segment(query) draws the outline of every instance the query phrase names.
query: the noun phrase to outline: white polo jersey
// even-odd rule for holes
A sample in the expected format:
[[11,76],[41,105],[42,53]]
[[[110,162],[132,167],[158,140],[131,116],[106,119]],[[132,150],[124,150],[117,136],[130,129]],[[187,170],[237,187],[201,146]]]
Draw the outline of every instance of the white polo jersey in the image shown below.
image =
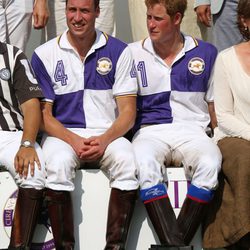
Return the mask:
[[184,36],[184,47],[179,53],[170,67],[155,53],[151,40],[148,38],[142,41],[136,42],[129,45],[132,51],[134,59],[134,63],[132,75],[137,77],[139,87],[137,105],[138,110],[135,130],[139,129],[142,125],[151,124],[162,124],[179,122],[184,123],[193,123],[206,128],[210,121],[207,103],[213,101],[213,85],[210,78],[217,52],[216,48],[211,44],[197,40],[189,36]]
[[53,103],[53,114],[65,127],[72,128],[78,128],[105,129],[109,128],[117,117],[117,107],[115,98],[121,96],[137,94],[137,86],[136,79],[132,77],[130,73],[132,68],[133,62],[131,53],[127,45],[119,40],[96,30],[96,40],[86,56],[84,61],[81,60],[78,54],[68,41],[66,31],[58,38],[53,39],[37,48],[32,57],[32,66],[45,97],[45,101]]

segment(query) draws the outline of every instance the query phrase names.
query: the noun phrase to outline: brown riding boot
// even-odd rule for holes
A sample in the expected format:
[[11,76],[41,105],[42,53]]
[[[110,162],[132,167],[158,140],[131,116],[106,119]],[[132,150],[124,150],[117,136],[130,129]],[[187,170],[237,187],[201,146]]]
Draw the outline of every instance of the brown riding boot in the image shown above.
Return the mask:
[[187,244],[189,244],[193,238],[202,220],[204,215],[204,211],[207,203],[201,203],[193,200],[187,197],[186,198],[183,204],[179,215],[177,219],[178,223],[183,235],[184,241]]
[[193,238],[197,230],[203,219],[205,210],[207,206],[207,205],[212,199],[214,194],[214,190],[208,190],[201,188],[195,186],[195,185],[191,184],[188,189],[187,195],[183,204],[181,210],[177,219],[179,226],[183,235],[184,241],[187,244],[189,244]]
[[46,192],[46,200],[48,203],[48,209],[49,217],[51,224],[52,231],[54,239],[55,245],[56,250],[70,250],[74,249],[75,240],[74,237],[73,211],[71,196],[70,192],[66,191],[58,191],[47,189]]
[[140,197],[144,204],[147,211],[149,217],[152,223],[156,233],[159,239],[161,244],[165,246],[184,246],[184,241],[180,230],[179,229],[175,214],[169,199],[167,192],[167,188],[164,182],[158,184],[145,189],[140,189]]
[[21,249],[19,250],[26,249],[24,250],[30,249],[31,244],[35,229],[38,219],[39,211],[40,213],[43,200],[43,190],[37,190],[33,188],[23,188],[19,187],[18,195],[16,203],[14,216],[11,233],[10,242],[8,249],[14,250],[15,249]]
[[123,191],[118,189],[112,188],[111,192],[110,197],[108,212],[107,230],[106,235],[106,245],[104,250],[125,250],[125,246],[131,220],[135,205],[135,202],[137,198],[137,190]]
[[172,206],[168,197],[167,197],[151,201],[145,204],[146,209],[149,217],[152,223],[156,233],[162,245],[175,246],[184,246],[184,243],[183,238],[181,232],[177,223],[176,217],[173,210]]

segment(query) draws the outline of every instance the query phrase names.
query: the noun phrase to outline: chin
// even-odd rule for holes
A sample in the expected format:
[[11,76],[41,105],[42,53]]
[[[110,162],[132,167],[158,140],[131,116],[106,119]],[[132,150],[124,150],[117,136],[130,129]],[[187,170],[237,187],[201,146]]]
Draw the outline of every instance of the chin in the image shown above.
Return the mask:
[[159,38],[153,35],[150,35],[150,39],[155,42],[156,42],[160,39]]

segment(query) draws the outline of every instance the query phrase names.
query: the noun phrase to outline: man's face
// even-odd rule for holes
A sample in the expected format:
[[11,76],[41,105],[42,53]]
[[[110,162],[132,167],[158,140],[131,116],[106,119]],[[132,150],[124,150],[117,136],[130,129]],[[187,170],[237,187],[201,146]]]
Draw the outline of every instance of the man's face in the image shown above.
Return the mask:
[[176,29],[176,26],[174,22],[168,14],[167,14],[165,6],[162,4],[156,4],[147,8],[147,26],[149,34],[150,37],[152,41],[156,43],[159,42],[163,42],[167,40],[172,36]]
[[95,8],[94,1],[95,0],[68,0],[68,2],[66,8],[66,12],[67,24],[69,29],[69,33],[72,38],[83,38],[87,37],[90,33],[94,31],[95,27],[95,20],[99,15],[99,8]]

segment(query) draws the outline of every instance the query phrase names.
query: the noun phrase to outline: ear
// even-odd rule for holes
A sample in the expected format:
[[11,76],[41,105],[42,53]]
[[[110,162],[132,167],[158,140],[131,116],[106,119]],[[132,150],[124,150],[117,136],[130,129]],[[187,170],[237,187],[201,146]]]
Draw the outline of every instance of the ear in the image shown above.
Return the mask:
[[174,17],[173,20],[174,24],[177,25],[181,24],[181,22],[183,17],[180,12],[177,12]]
[[96,13],[96,18],[98,18],[100,14],[100,7],[98,6],[95,11]]
[[242,16],[241,15],[240,20],[241,24],[245,27],[243,28],[247,28],[248,27],[244,17]]

